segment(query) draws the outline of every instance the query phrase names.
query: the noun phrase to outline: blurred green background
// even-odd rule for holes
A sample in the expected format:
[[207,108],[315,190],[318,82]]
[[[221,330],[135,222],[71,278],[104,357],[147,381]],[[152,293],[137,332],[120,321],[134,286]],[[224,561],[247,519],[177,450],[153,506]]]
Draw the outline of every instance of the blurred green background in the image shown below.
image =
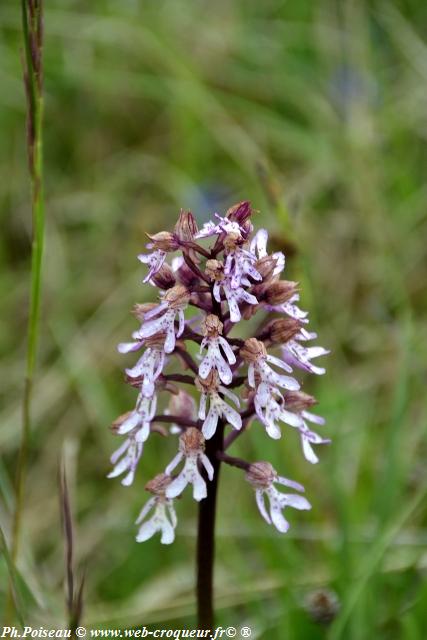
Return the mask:
[[[27,623],[65,626],[63,542],[58,505],[57,465],[65,457],[76,524],[77,575],[86,575],[84,624],[95,627],[129,627],[135,625],[175,628],[195,625],[193,595],[196,506],[187,493],[178,505],[178,538],[172,547],[161,547],[158,538],[137,546],[133,521],[145,499],[143,485],[171,459],[176,443],[152,436],[131,489],[107,478],[110,454],[117,445],[108,428],[115,416],[131,408],[136,394],[123,383],[123,371],[134,359],[116,354],[116,343],[127,339],[136,324],[129,311],[135,301],[153,300],[153,290],[140,284],[146,269],[135,260],[145,243],[145,233],[172,227],[181,206],[192,209],[200,222],[242,199],[250,199],[257,213],[253,223],[270,229],[274,246],[287,250],[287,277],[301,281],[302,307],[308,309],[321,345],[331,349],[325,377],[307,380],[305,390],[316,395],[333,444],[320,450],[321,463],[313,467],[303,460],[296,435],[288,430],[280,442],[270,441],[261,429],[253,429],[230,450],[252,460],[268,459],[287,476],[303,482],[313,511],[291,514],[291,532],[282,537],[260,519],[251,491],[238,469],[223,469],[219,501],[217,587],[217,624],[253,627],[252,637],[274,639],[387,639],[424,640],[427,634],[426,399],[427,326],[426,265],[427,4],[420,0],[360,1],[130,0],[52,0],[45,3],[45,161],[47,222],[42,320],[24,526],[19,568]],[[25,141],[25,102],[21,77],[21,31],[19,2],[1,0],[0,11],[1,314],[0,505],[1,526],[9,538],[24,375],[29,284],[31,217]],[[341,609],[331,625],[314,621],[328,615],[328,592],[333,591]],[[1,601],[7,587],[7,565],[0,559]]]

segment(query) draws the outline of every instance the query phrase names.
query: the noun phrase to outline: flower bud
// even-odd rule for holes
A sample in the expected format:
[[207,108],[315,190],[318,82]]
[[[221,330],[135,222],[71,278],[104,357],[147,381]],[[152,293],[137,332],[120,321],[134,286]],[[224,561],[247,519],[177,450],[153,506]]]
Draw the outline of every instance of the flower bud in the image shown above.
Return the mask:
[[300,331],[302,324],[299,320],[289,317],[287,318],[280,318],[272,320],[267,326],[265,331],[269,333],[269,337],[273,344],[284,344],[290,340]]
[[253,229],[253,225],[250,221],[252,210],[249,201],[243,201],[238,203],[232,207],[227,211],[226,217],[233,221],[238,223],[243,236],[246,239]]
[[132,313],[140,322],[144,322],[144,317],[147,312],[152,310],[153,309],[158,306],[157,303],[136,303],[132,309]]
[[282,304],[286,302],[296,293],[297,289],[298,283],[290,281],[281,280],[277,282],[273,282],[266,288],[264,296],[265,301],[269,304],[274,306]]
[[255,267],[262,277],[264,282],[272,278],[274,270],[277,265],[277,259],[273,256],[267,255],[262,258],[255,263]]
[[310,408],[317,403],[316,399],[312,396],[301,391],[287,391],[284,395],[286,409],[296,413],[303,411]]
[[176,238],[182,242],[189,242],[193,241],[194,237],[198,231],[198,227],[195,219],[193,215],[190,211],[184,212],[186,211],[181,210],[179,217],[174,229]]
[[202,323],[202,327],[203,335],[207,337],[216,337],[222,334],[223,328],[223,324],[216,315],[212,314],[207,315]]
[[176,283],[176,279],[174,273],[171,268],[168,264],[164,263],[162,267],[152,276],[151,280],[159,289],[166,290],[172,288]]
[[251,216],[252,212],[251,206],[249,201],[243,201],[234,205],[227,210],[226,216],[229,220],[238,222],[239,225],[243,225]]
[[165,294],[163,299],[169,303],[169,307],[173,309],[178,309],[183,308],[187,306],[190,299],[190,293],[186,287],[179,284],[167,290]]
[[260,341],[255,338],[251,338],[246,340],[243,347],[240,350],[240,355],[247,363],[251,363],[255,362],[260,358],[267,356],[267,352],[264,344]]
[[145,338],[144,343],[146,347],[151,347],[161,349],[163,348],[166,336],[167,335],[163,332],[157,332],[157,333],[147,338]]
[[162,473],[157,475],[148,482],[145,486],[145,490],[155,495],[159,495],[163,496],[168,485],[172,482],[172,477],[166,474]]
[[251,464],[246,474],[246,480],[250,482],[255,488],[262,488],[260,489],[268,488],[275,479],[277,477],[277,473],[273,467],[269,462],[261,461]]
[[151,241],[152,247],[157,250],[168,252],[178,250],[179,244],[174,234],[166,231],[162,231],[153,235],[147,234],[147,235]]
[[176,272],[179,282],[185,286],[189,289],[193,288],[199,283],[199,279],[197,275],[190,269],[186,263],[183,263]]
[[194,427],[188,427],[185,431],[180,437],[180,448],[182,452],[186,456],[193,455],[201,451],[203,452],[205,448],[205,439],[203,435],[199,430]]

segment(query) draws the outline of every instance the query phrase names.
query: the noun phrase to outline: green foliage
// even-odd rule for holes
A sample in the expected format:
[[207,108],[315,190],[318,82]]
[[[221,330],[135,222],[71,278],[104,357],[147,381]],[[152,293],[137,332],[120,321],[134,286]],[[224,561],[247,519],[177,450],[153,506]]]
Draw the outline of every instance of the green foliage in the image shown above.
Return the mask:
[[[316,393],[333,445],[320,451],[321,462],[315,469],[303,460],[296,435],[288,429],[280,442],[271,442],[257,426],[231,450],[250,459],[269,459],[282,473],[304,483],[313,511],[293,515],[289,534],[282,538],[260,520],[250,491],[236,469],[225,469],[221,476],[217,580],[218,624],[252,625],[255,637],[274,639],[419,640],[425,638],[427,591],[425,576],[426,479],[425,466],[427,325],[425,84],[427,76],[427,45],[421,29],[427,18],[425,2],[311,2],[183,1],[53,0],[45,5],[45,186],[47,234],[39,364],[34,388],[33,427],[18,576],[26,588],[19,609],[27,624],[65,624],[64,566],[57,479],[58,459],[64,455],[74,511],[77,573],[85,572],[84,621],[89,626],[192,626],[194,618],[193,571],[196,508],[188,494],[178,504],[177,543],[165,550],[156,539],[137,546],[133,522],[145,498],[143,486],[172,456],[174,446],[152,435],[132,489],[105,478],[115,441],[107,427],[116,416],[132,407],[134,392],[123,384],[122,368],[131,360],[116,353],[115,344],[128,336],[136,324],[128,312],[133,303],[150,299],[150,288],[140,286],[144,270],[135,258],[145,244],[145,233],[171,227],[180,207],[191,208],[203,222],[211,212],[248,197],[259,212],[254,223],[270,228],[275,245],[286,249],[288,278],[300,280],[303,306],[309,309],[321,344],[331,349],[325,378],[307,381],[307,391]],[[19,444],[28,311],[31,217],[25,138],[25,102],[21,77],[21,25],[18,3],[0,4],[0,144],[1,190],[0,292],[3,311],[0,320],[1,381],[0,442],[3,459],[0,467],[1,527],[8,542],[13,510],[11,487]],[[335,590],[341,603],[340,615],[330,627],[313,622],[304,607],[308,594],[323,586]],[[8,555],[0,560],[1,600],[7,595]]]

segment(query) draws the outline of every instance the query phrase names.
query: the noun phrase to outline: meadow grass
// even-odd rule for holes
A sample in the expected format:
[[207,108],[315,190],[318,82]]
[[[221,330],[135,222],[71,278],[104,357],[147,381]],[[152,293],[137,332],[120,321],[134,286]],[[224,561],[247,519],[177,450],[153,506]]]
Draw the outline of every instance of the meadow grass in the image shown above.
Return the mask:
[[[47,234],[40,352],[33,397],[33,421],[21,550],[15,576],[20,614],[27,624],[65,625],[64,548],[58,499],[57,462],[64,457],[75,523],[74,551],[78,577],[85,573],[84,622],[89,626],[192,626],[195,607],[193,591],[196,511],[189,495],[180,500],[178,538],[170,548],[161,548],[157,539],[137,546],[133,522],[145,498],[143,486],[172,456],[172,449],[153,435],[132,489],[106,479],[109,456],[116,445],[107,425],[133,404],[134,392],[123,384],[122,369],[129,362],[114,349],[134,328],[131,305],[149,299],[150,290],[141,286],[143,270],[135,258],[145,244],[145,233],[171,227],[181,206],[193,210],[199,221],[245,197],[259,210],[254,223],[270,228],[274,245],[288,252],[287,276],[301,282],[303,308],[309,309],[321,344],[331,349],[326,376],[306,384],[319,400],[319,412],[327,418],[325,433],[334,440],[315,469],[303,460],[295,433],[273,442],[256,426],[230,450],[250,459],[268,459],[286,475],[304,483],[313,511],[292,517],[290,533],[282,538],[261,521],[250,491],[236,469],[225,469],[221,478],[218,531],[217,606],[219,625],[251,625],[254,637],[270,639],[424,640],[427,627],[426,541],[426,396],[427,324],[425,83],[427,78],[426,5],[420,1],[360,2],[197,2],[163,0],[159,2],[53,1],[45,5],[45,159]],[[2,355],[0,430],[0,526],[9,545],[14,507],[13,481],[18,451],[26,353],[31,223],[25,140],[25,107],[19,51],[22,39],[19,5],[9,1],[0,4],[1,245],[0,293],[4,310],[0,319],[0,347]],[[336,592],[342,608],[331,626],[316,624],[305,609],[306,596],[324,586]],[[4,603],[11,563],[7,552],[0,561],[0,604]]]

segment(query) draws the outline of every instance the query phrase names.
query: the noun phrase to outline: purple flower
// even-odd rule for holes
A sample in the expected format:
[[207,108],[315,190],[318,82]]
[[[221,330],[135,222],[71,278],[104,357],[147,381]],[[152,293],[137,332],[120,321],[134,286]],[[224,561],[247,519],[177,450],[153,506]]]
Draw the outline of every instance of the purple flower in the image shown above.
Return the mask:
[[[229,364],[235,364],[236,358],[234,353],[227,341],[222,335],[223,325],[217,316],[210,314],[205,319],[202,327],[204,335],[200,348],[200,352],[207,347],[207,354],[203,359],[199,367],[199,377],[203,379],[207,378],[213,369],[217,371],[220,379],[225,384],[229,384],[232,379],[232,373]],[[226,357],[224,357],[220,348],[221,347]]]
[[154,346],[147,348],[134,367],[125,370],[127,375],[131,378],[141,378],[141,385],[140,387],[142,395],[148,398],[154,394],[155,382],[162,372],[165,361],[165,351]]
[[[135,333],[133,337],[138,340],[150,337],[156,334],[165,334],[164,349],[165,353],[171,353],[175,350],[176,338],[181,336],[184,330],[185,323],[184,310],[188,304],[190,297],[188,290],[182,285],[176,285],[164,293],[162,302],[153,309],[147,312],[144,317],[144,321],[139,330]],[[178,328],[176,332],[175,328],[175,320],[177,315],[178,317]]]
[[288,372],[293,370],[285,363],[278,358],[274,356],[267,354],[264,344],[255,338],[251,338],[245,341],[244,347],[240,350],[240,354],[248,363],[248,383],[253,388],[257,388],[262,383],[268,383],[274,387],[279,387],[290,390],[295,390],[299,389],[300,385],[294,378],[278,373],[271,368],[268,363],[270,363]]
[[126,476],[122,479],[121,483],[125,486],[129,486],[133,483],[135,472],[143,451],[143,442],[137,439],[136,435],[137,431],[131,433],[125,441],[112,455],[110,459],[114,467],[107,477],[110,478],[114,478],[126,472],[127,472]]
[[155,414],[157,403],[157,398],[155,395],[147,398],[140,393],[135,410],[129,412],[128,416],[117,429],[118,434],[123,435],[128,433],[133,430],[137,431],[135,437],[138,442],[145,442],[149,435],[150,431],[150,424]]
[[[240,408],[240,402],[236,395],[226,388],[218,384],[218,375],[213,370],[205,381],[202,378],[196,379],[196,386],[201,392],[199,411],[199,418],[203,420],[202,433],[206,439],[210,439],[215,433],[217,428],[218,420],[222,418],[236,429],[240,430],[242,426],[242,420],[240,414],[220,397],[219,392],[227,397]],[[208,413],[206,412],[208,399],[209,401],[209,409]]]
[[[136,524],[141,524],[136,538],[137,542],[144,542],[150,538],[158,532],[161,532],[161,544],[170,544],[174,541],[175,535],[175,530],[177,523],[177,519],[172,500],[166,498],[165,491],[170,483],[170,478],[163,473],[157,476],[146,485],[146,489],[155,495],[149,499],[139,514]],[[146,520],[146,516],[154,507],[154,513],[150,519]]]
[[243,289],[243,287],[233,288],[231,284],[230,278],[224,277],[223,281],[215,282],[213,289],[213,296],[217,302],[221,302],[221,287],[227,301],[230,313],[230,321],[234,323],[241,321],[241,313],[239,307],[239,303],[244,302],[251,305],[255,305],[259,303],[256,297]]
[[230,219],[221,217],[219,214],[215,213],[214,215],[219,222],[208,221],[194,237],[198,239],[210,237],[214,235],[219,235],[223,233],[228,234],[237,234],[240,238],[245,232],[244,228],[241,227],[237,221],[231,221]]
[[256,269],[254,265],[257,259],[253,254],[236,245],[235,249],[228,254],[225,263],[224,274],[229,281],[231,289],[237,289],[243,286],[251,286],[248,276],[257,281],[262,281],[262,276]]
[[[250,244],[250,252],[258,261],[268,256],[267,250],[268,232],[264,229],[260,229],[254,236]],[[276,252],[271,255],[276,261],[276,266],[272,273],[272,276],[277,276],[284,270],[285,264],[285,255],[281,252]]]
[[174,480],[173,479],[167,488],[165,494],[167,498],[173,498],[181,494],[188,484],[193,484],[193,498],[197,501],[204,499],[207,494],[207,490],[205,481],[201,475],[198,467],[199,463],[204,467],[210,480],[212,480],[214,472],[212,465],[204,452],[204,437],[197,429],[190,427],[180,436],[180,450],[166,468],[165,472],[168,476],[184,458],[185,461],[183,469]]
[[311,333],[302,328],[294,337],[283,345],[282,350],[282,355],[285,362],[291,366],[295,366],[310,373],[321,375],[325,373],[325,368],[314,365],[311,361],[311,359],[328,354],[329,350],[317,346],[309,347],[302,346],[298,341],[307,341],[317,338],[317,333]]
[[[282,533],[288,532],[289,524],[281,512],[289,506],[299,510],[310,510],[311,506],[305,497],[295,494],[287,494],[279,492],[274,485],[276,483],[289,487],[300,492],[304,492],[304,487],[298,483],[278,475],[272,466],[267,462],[258,462],[251,465],[246,475],[247,480],[252,484],[255,490],[256,500],[259,511],[268,524],[272,524]],[[268,497],[268,509],[266,508],[265,497]]]
[[285,403],[282,395],[277,388],[270,384],[262,382],[258,387],[254,400],[254,404],[257,416],[264,425],[269,436],[274,439],[279,439],[281,436],[281,430],[276,422],[282,422],[295,427],[302,427],[303,421],[301,417],[294,413],[285,409]]
[[[149,282],[154,275],[160,270],[164,263],[166,258],[167,253],[159,249],[155,249],[152,253],[148,254],[142,254],[138,255],[138,259],[143,263],[149,265],[149,271],[143,280],[143,284]],[[151,243],[147,246],[149,249],[152,245]]]

